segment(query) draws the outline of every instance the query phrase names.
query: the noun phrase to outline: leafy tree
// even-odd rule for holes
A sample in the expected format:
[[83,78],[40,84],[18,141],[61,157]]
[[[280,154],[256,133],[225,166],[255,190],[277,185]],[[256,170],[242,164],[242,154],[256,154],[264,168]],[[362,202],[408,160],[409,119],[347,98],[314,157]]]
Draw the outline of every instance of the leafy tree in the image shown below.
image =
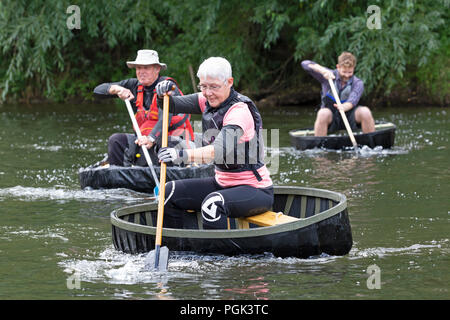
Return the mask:
[[[280,11],[286,1],[271,0],[262,2],[255,10],[253,21],[261,25],[265,32],[262,40],[265,48],[275,47],[285,31],[292,35],[291,41],[295,43],[295,60],[299,61],[308,58],[312,59],[325,66],[332,67],[336,64],[337,56],[343,51],[350,51],[358,57],[357,73],[365,82],[366,93],[370,93],[374,96],[388,96],[393,88],[409,86],[416,80],[415,73],[420,69],[421,79],[431,79],[445,83],[445,75],[433,71],[432,64],[437,52],[441,52],[442,64],[448,68],[448,44],[447,37],[442,35],[448,33],[448,28],[443,28],[448,17],[449,1],[415,1],[411,0],[401,1],[360,1],[356,0],[342,1],[316,1],[300,0],[296,6],[291,5]],[[367,22],[369,15],[366,11],[370,4],[377,4],[381,10],[381,29],[368,29]],[[444,95],[450,93],[447,85]]]
[[[287,89],[298,90],[299,86],[312,80],[300,69],[300,61],[308,58],[330,67],[334,66],[338,55],[344,50],[353,52],[358,58],[357,73],[365,82],[366,93],[374,97],[386,97],[397,89],[420,88],[424,94],[440,97],[449,96],[448,79],[448,29],[445,24],[448,19],[449,0],[394,1],[390,0],[347,0],[250,0],[246,1],[228,0],[185,0],[165,1],[123,0],[119,1],[101,0],[96,1],[2,0],[0,4],[0,42],[2,49],[0,64],[0,83],[1,99],[18,98],[28,99],[46,97],[60,102],[70,98],[91,99],[93,87],[101,82],[118,80],[134,75],[134,71],[127,68],[124,62],[134,58],[138,49],[151,48],[159,51],[161,61],[168,63],[167,74],[176,78],[185,94],[193,91],[189,69],[189,65],[194,70],[208,56],[224,56],[231,62],[236,83],[239,88],[254,95],[262,95]],[[81,12],[81,29],[69,30],[66,24],[69,15],[65,10],[71,5],[78,5]],[[370,14],[366,10],[373,3],[381,9],[381,29],[369,29],[366,24]]]

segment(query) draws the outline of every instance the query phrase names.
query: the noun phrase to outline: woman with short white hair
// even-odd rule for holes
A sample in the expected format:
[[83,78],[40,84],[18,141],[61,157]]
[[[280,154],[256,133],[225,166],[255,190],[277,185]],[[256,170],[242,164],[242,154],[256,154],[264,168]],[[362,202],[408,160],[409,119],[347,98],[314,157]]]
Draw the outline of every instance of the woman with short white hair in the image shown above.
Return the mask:
[[232,69],[230,64],[225,58],[219,57],[212,57],[207,59],[200,65],[197,73],[197,77],[202,78],[206,78],[208,77],[213,78],[220,79],[224,81],[232,77]]
[[218,229],[234,228],[234,219],[226,219],[255,215],[270,210],[273,203],[273,186],[270,174],[264,162],[264,146],[262,136],[262,118],[253,101],[234,90],[231,64],[223,57],[212,57],[207,59],[200,65],[197,75],[200,81],[198,87],[201,92],[184,96],[172,96],[170,91],[171,83],[163,81],[157,85],[158,106],[162,107],[162,95],[169,93],[170,112],[196,114],[202,114],[203,147],[195,149],[162,148],[158,154],[160,161],[179,163],[204,163],[213,161],[215,165],[215,176],[207,178],[187,179],[168,182],[166,186],[164,227],[183,228],[183,217],[187,210],[202,210],[203,229]]

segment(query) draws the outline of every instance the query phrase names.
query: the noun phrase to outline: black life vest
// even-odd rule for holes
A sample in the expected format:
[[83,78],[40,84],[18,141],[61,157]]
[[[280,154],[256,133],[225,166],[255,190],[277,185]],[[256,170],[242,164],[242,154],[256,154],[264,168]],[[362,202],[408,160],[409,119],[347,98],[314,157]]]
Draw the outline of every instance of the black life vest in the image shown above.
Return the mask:
[[202,121],[203,138],[202,143],[204,146],[213,143],[223,126],[224,116],[231,107],[237,103],[244,102],[248,107],[253,118],[254,124],[255,134],[252,139],[244,143],[243,149],[244,153],[243,159],[237,156],[238,146],[234,143],[234,151],[235,155],[233,163],[215,163],[216,169],[222,171],[236,172],[249,171],[253,171],[258,181],[262,180],[260,175],[256,170],[264,166],[264,145],[262,133],[262,118],[256,106],[251,99],[238,93],[231,87],[230,96],[217,108],[210,107],[207,101],[205,111],[203,112]]

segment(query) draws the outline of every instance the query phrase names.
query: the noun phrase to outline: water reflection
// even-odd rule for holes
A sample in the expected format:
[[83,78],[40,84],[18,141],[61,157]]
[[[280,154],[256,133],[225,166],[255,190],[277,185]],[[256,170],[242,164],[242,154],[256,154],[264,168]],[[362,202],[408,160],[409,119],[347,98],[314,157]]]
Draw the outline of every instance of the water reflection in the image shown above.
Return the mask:
[[368,148],[356,154],[353,152],[329,152],[318,149],[309,150],[308,152],[293,150],[293,148],[286,148],[282,151],[283,157],[283,161],[282,166],[290,169],[273,176],[275,184],[286,185],[296,185],[334,190],[345,193],[361,187],[361,184],[368,185],[375,185],[381,182],[382,176],[378,175],[384,166],[384,162],[395,155],[384,153],[383,149],[377,150]]
[[[377,167],[375,158],[360,158],[353,155],[342,157],[341,155],[338,160],[334,155],[324,155],[311,158],[312,166],[314,174],[315,185],[319,188],[328,188],[332,185],[337,185],[341,186],[340,192],[347,193],[352,192],[352,190],[361,188],[360,177],[363,176],[366,183],[364,184],[377,184],[380,182],[377,178],[376,171]],[[346,186],[343,190],[342,186]]]
[[[395,247],[353,248],[347,257],[341,257],[325,255],[308,259],[290,258],[277,258],[271,255],[249,255],[230,257],[219,255],[199,255],[176,252],[170,257],[168,271],[163,273],[144,270],[145,255],[132,255],[119,252],[110,247],[98,254],[90,251],[73,255],[69,253],[60,256],[64,259],[59,264],[68,276],[77,273],[81,281],[81,289],[91,292],[96,288],[97,284],[108,285],[115,289],[114,296],[129,299],[149,298],[165,300],[174,299],[245,299],[266,300],[281,297],[293,299],[322,297],[318,290],[323,290],[342,298],[339,288],[335,288],[334,284],[348,282],[349,277],[358,281],[366,281],[362,267],[366,268],[376,258],[390,259],[390,257],[428,255],[432,249],[433,253],[442,254],[448,249],[448,239],[440,242],[419,244],[399,248]],[[83,292],[77,292],[82,296]]]
[[259,276],[261,277],[251,278],[247,281],[252,283],[250,284],[241,286],[243,287],[228,288],[222,289],[226,292],[229,292],[235,294],[244,295],[251,299],[262,300],[269,300],[269,283],[265,281],[263,276]]

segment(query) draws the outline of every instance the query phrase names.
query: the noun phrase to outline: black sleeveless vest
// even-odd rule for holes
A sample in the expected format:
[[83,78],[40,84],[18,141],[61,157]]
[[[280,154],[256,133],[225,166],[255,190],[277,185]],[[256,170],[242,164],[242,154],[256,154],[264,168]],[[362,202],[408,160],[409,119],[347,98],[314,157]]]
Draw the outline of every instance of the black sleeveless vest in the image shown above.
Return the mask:
[[[254,121],[255,136],[249,141],[245,142],[243,148],[244,154],[240,157],[235,156],[233,163],[214,163],[217,170],[224,171],[239,172],[252,170],[259,182],[262,179],[256,170],[264,166],[264,145],[262,133],[262,118],[256,106],[251,99],[238,93],[231,87],[230,95],[219,107],[215,108],[209,106],[207,101],[206,108],[203,113],[202,120],[203,139],[202,142],[203,146],[213,143],[223,126],[224,117],[228,110],[234,105],[239,102],[244,102],[248,107]],[[234,143],[235,148],[234,152],[236,156],[238,145]]]

